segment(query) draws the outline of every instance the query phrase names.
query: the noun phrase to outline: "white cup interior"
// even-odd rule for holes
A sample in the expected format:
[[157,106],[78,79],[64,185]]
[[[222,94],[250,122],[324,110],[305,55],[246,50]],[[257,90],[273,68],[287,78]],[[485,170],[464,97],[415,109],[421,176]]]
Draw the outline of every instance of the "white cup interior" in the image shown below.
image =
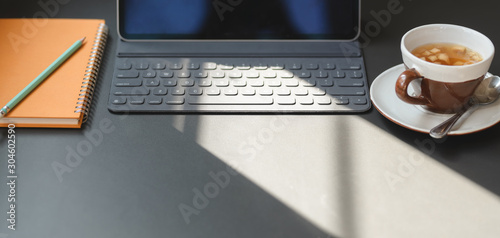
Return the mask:
[[[479,78],[487,73],[492,61],[495,49],[493,43],[484,35],[476,31],[466,27],[447,24],[433,24],[418,27],[411,30],[404,35],[401,42],[401,49],[404,63],[410,68],[415,68],[422,76],[436,81],[449,82],[463,82]],[[457,66],[450,66],[431,63],[418,58],[411,53],[412,50],[420,46],[432,43],[451,43],[465,46],[475,51],[481,55],[483,60],[477,63],[471,65]]]

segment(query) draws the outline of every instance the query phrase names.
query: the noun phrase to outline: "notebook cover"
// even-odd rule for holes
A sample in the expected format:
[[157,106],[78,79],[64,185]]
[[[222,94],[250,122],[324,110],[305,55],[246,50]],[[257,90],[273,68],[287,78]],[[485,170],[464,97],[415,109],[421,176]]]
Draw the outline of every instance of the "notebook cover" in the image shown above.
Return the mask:
[[[87,68],[88,64],[93,58],[95,51],[95,40],[99,29],[104,20],[96,19],[0,19],[0,71],[2,75],[0,79],[0,107],[2,107],[42,72],[75,42],[81,38],[86,37],[84,44],[69,58],[5,116],[0,122],[0,126],[6,127],[10,122],[19,127],[67,127],[80,128],[84,119],[86,110],[77,110],[78,106],[82,109],[82,104],[78,104],[82,98],[82,84],[88,75]],[[20,118],[29,119],[34,119],[34,123],[22,123]],[[86,102],[83,107],[89,107]]]

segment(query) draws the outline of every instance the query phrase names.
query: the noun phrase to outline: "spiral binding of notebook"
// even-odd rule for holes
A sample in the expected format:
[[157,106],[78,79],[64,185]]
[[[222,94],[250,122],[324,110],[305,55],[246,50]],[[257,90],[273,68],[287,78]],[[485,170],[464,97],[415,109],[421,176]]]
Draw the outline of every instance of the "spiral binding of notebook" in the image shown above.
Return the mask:
[[75,113],[84,113],[83,122],[87,122],[90,107],[92,100],[100,66],[104,52],[109,30],[105,23],[101,23],[96,34],[95,38],[92,42],[93,45],[89,61],[86,67],[85,73],[80,92],[77,104],[75,108]]

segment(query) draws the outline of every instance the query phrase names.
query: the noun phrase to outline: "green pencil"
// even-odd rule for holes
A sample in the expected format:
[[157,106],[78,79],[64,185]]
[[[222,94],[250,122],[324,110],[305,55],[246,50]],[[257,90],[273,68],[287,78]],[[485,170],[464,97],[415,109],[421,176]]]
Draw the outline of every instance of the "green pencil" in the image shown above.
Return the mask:
[[12,99],[2,108],[0,110],[0,119],[2,118],[11,110],[21,101],[34,89],[43,81],[55,70],[73,54],[77,50],[81,47],[85,39],[85,37],[75,42],[71,47],[70,47],[39,75],[29,84]]

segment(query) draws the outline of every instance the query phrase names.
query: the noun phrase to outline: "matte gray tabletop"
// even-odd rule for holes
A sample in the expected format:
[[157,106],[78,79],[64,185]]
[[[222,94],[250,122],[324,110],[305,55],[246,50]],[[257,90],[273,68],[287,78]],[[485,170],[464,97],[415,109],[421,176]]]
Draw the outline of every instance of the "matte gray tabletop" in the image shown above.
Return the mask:
[[[52,238],[109,237],[307,237],[316,238],[339,237],[500,237],[500,231],[500,125],[477,133],[434,140],[427,135],[404,128],[387,119],[374,109],[362,114],[344,115],[125,115],[109,113],[107,106],[117,44],[115,1],[81,0],[52,0],[30,1],[4,0],[0,9],[0,17],[32,17],[41,11],[58,18],[104,18],[111,30],[89,120],[82,129],[30,129],[16,128],[16,153],[18,177],[16,185],[16,231],[7,229],[9,214],[7,167],[7,128],[0,128],[0,209],[0,237],[48,237]],[[442,1],[378,0],[363,2],[362,44],[370,83],[385,70],[401,63],[399,45],[402,35],[411,28],[428,23],[450,23],[467,26],[485,34],[500,48],[500,33],[497,28],[499,3],[495,1],[477,0]],[[491,68],[492,73],[500,73],[500,57],[496,57]]]

